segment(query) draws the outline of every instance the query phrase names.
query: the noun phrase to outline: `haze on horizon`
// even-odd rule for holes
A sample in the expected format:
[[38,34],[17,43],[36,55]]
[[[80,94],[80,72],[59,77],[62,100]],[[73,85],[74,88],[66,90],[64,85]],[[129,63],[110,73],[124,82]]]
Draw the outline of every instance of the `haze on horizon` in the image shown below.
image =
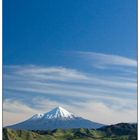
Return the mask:
[[4,126],[20,122],[29,118],[34,114],[47,112],[57,106],[61,106],[73,113],[95,122],[99,122],[105,124],[109,124],[121,122],[137,122],[137,0],[131,0],[77,0],[66,1],[64,0],[55,1],[47,0],[36,1],[18,0],[4,0],[3,3],[3,59],[3,124]]

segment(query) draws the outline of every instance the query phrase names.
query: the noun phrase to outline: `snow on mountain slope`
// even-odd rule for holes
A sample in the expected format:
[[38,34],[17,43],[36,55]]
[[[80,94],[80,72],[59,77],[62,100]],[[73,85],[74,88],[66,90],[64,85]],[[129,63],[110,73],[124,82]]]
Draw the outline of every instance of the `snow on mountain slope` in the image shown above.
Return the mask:
[[78,117],[64,109],[65,108],[59,107],[57,107],[47,113],[41,114],[37,114],[33,116],[29,119],[25,121],[14,125],[8,126],[7,127],[15,129],[33,130],[49,130],[47,129],[53,130],[57,128],[67,129],[70,128],[98,128],[104,125],[102,124],[96,123],[89,120],[83,119],[85,118]]
[[45,118],[49,119],[62,118],[73,118],[74,115],[71,113],[70,113],[66,110],[61,107],[58,107],[54,109],[46,114],[45,113]]
[[64,119],[70,118],[68,119],[75,117],[74,115],[63,108],[59,106],[59,107],[54,108],[54,109],[47,113],[41,114],[37,114],[30,118],[30,120],[45,119],[57,119],[60,118],[58,119],[62,118],[60,119],[66,118]]

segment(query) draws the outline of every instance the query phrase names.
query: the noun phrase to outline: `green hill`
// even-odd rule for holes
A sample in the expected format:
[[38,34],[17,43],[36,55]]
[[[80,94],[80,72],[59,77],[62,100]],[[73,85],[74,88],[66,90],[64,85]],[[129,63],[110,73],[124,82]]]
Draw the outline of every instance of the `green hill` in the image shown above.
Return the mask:
[[76,129],[69,129],[65,130],[61,129],[56,129],[52,131],[33,131],[19,130],[15,130],[7,128],[4,128],[3,131],[3,140],[137,140],[137,125],[135,124],[130,124],[122,123],[120,124],[119,124],[108,126],[103,127],[97,130],[91,129],[86,129],[82,128]]

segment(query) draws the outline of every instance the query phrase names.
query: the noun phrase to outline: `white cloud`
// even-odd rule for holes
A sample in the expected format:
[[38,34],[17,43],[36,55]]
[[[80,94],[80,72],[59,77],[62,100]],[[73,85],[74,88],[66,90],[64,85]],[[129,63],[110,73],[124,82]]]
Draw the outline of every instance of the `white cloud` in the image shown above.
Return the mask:
[[18,65],[16,66],[13,65],[9,66],[4,66],[5,70],[12,72],[17,76],[24,76],[25,78],[29,77],[30,79],[30,77],[35,79],[48,80],[59,80],[64,81],[68,79],[69,80],[75,80],[76,78],[76,80],[80,79],[79,80],[87,78],[85,77],[86,76],[76,70],[72,69],[68,69],[63,67],[41,67],[33,65],[18,66]]
[[85,59],[87,59],[90,64],[91,62],[91,65],[97,66],[99,68],[105,68],[106,66],[110,67],[108,66],[124,66],[131,67],[135,67],[137,66],[137,62],[136,60],[125,57],[119,56],[120,55],[105,54],[101,53],[89,52],[75,52],[79,55]]
[[9,99],[5,99],[3,102],[3,122],[4,126],[17,123],[18,122],[28,119],[32,114],[34,114],[38,113],[38,110],[35,109],[28,106],[24,103],[16,100]]
[[[56,87],[66,89],[64,88],[69,88],[67,87],[68,85],[70,89],[73,88],[76,90],[75,86],[75,84],[77,88],[79,83],[81,85],[86,85],[85,87],[81,86],[80,88],[86,88],[87,85],[89,85],[93,88],[94,84],[96,87],[97,85],[104,86],[108,87],[113,88],[113,87],[126,89],[135,88],[137,87],[137,85],[135,81],[126,80],[126,79],[120,81],[120,79],[111,76],[107,76],[93,75],[85,73],[83,73],[73,69],[68,69],[60,67],[46,67],[26,66],[18,66],[18,68],[17,68],[14,66],[6,66],[7,71],[11,71],[7,73],[5,69],[4,76],[4,81],[7,82],[6,88],[9,88],[9,86],[9,85],[13,86],[11,87],[10,88],[14,88],[14,84],[17,88],[21,88],[20,87],[20,84],[22,84],[22,89],[23,87],[24,89],[23,84],[32,86],[30,85],[35,85],[35,86],[39,85],[42,89],[43,88],[42,86],[53,88]],[[8,82],[12,82],[11,83],[8,85]],[[60,84],[56,83],[59,82]],[[88,87],[89,89],[91,88],[89,87]],[[71,84],[73,83],[74,85]]]
[[[82,107],[76,110],[79,110],[79,112],[82,112],[81,115],[83,114],[85,117],[90,119],[96,122],[99,122],[107,124],[113,124],[123,122],[137,122],[137,109],[135,108],[136,109],[121,110],[121,109],[119,110],[112,108],[101,102],[88,102],[87,104]],[[83,111],[84,110],[86,111]]]

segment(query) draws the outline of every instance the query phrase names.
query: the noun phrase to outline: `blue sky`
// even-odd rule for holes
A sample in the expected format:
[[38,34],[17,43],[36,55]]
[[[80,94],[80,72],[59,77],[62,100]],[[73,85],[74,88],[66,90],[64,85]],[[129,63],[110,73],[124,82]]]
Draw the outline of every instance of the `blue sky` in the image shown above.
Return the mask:
[[14,1],[6,0],[3,3],[3,75],[4,84],[3,93],[4,101],[3,99],[4,106],[3,110],[4,114],[4,125],[15,123],[27,118],[34,114],[34,113],[45,112],[54,107],[60,105],[68,110],[86,118],[99,122],[108,124],[120,122],[135,122],[137,119],[137,37],[137,0],[73,0],[69,1],[63,0],[43,0],[39,1],[15,0]]

